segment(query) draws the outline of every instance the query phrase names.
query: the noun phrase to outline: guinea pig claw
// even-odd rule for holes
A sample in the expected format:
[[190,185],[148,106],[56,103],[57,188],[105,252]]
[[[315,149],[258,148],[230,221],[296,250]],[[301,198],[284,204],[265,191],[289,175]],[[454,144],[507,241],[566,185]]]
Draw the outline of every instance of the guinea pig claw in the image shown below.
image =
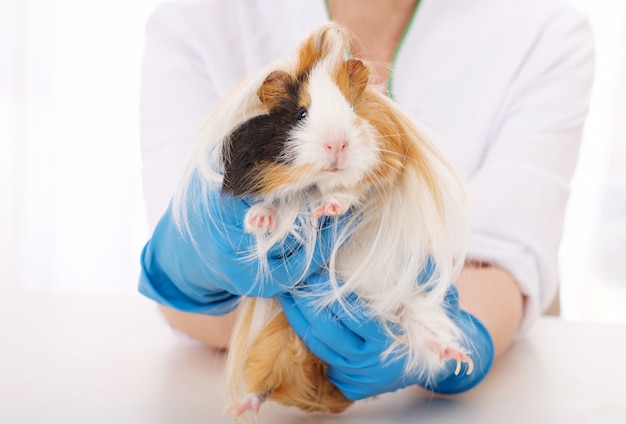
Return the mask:
[[440,362],[446,360],[453,359],[456,361],[456,365],[454,375],[458,376],[460,374],[463,361],[469,366],[464,375],[469,375],[473,372],[474,366],[472,359],[457,347],[444,347],[434,338],[426,341],[427,347],[434,353],[438,353]]
[[468,363],[468,368],[464,375],[470,375],[473,371],[474,366],[471,358],[462,352],[456,349],[452,348],[446,348],[441,351],[439,355],[440,361],[447,359],[454,359],[456,362],[456,366],[455,370],[454,375],[459,375],[461,371],[461,367],[463,362]]

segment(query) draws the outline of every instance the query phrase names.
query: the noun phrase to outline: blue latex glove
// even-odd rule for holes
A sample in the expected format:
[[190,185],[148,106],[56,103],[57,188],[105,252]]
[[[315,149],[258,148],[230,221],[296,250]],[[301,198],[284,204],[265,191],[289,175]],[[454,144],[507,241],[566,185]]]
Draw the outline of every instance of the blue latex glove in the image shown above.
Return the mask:
[[[190,190],[187,202],[189,208],[198,208],[191,215],[189,226],[193,239],[185,232],[178,230],[169,207],[155,229],[151,239],[144,248],[141,257],[142,270],[139,283],[139,291],[153,300],[170,307],[189,312],[199,312],[220,316],[233,310],[241,295],[267,297],[272,297],[294,285],[303,275],[307,258],[304,246],[291,235],[271,248],[268,254],[269,273],[259,279],[259,261],[247,258],[246,253],[252,250],[255,243],[255,236],[244,231],[244,217],[250,205],[248,201],[222,194],[217,190],[208,193],[208,202],[206,207],[199,199],[199,190]],[[310,272],[314,272],[328,260],[332,246],[332,237],[326,233],[337,230],[332,225],[340,225],[342,219],[327,219],[319,232],[311,263]],[[212,216],[219,216],[219,220],[208,218],[207,207],[214,212]],[[197,179],[190,184],[198,184]]]
[[490,369],[494,355],[493,343],[486,329],[477,319],[467,312],[459,309],[457,288],[452,285],[446,297],[448,314],[464,333],[471,346],[466,346],[474,363],[474,371],[469,375],[465,375],[468,365],[463,362],[460,374],[453,374],[457,365],[455,360],[446,361],[444,370],[435,378],[434,384],[429,386],[417,376],[405,374],[405,360],[394,361],[393,352],[383,364],[380,357],[392,344],[390,337],[379,322],[357,312],[365,306],[354,296],[348,297],[347,301],[351,310],[358,311],[348,316],[342,306],[335,303],[321,310],[315,304],[313,293],[319,293],[330,289],[327,276],[322,273],[316,273],[300,288],[303,292],[282,293],[278,298],[292,327],[312,353],[328,364],[328,377],[348,399],[357,400],[396,390],[416,384],[438,393],[453,394],[469,390],[481,381]]

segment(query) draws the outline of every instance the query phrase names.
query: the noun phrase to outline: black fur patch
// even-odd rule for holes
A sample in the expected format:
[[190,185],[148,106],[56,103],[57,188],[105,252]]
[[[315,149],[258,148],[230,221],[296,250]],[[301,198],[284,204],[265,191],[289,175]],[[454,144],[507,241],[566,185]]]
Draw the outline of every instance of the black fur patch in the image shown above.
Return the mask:
[[224,145],[229,152],[225,157],[224,166],[223,192],[230,192],[236,196],[253,196],[259,194],[260,187],[258,187],[259,175],[264,172],[263,163],[278,162],[287,163],[282,155],[290,131],[299,124],[298,112],[302,106],[298,101],[298,94],[301,84],[293,83],[287,87],[284,100],[279,107],[272,109],[269,113],[255,117],[243,123],[233,131]]

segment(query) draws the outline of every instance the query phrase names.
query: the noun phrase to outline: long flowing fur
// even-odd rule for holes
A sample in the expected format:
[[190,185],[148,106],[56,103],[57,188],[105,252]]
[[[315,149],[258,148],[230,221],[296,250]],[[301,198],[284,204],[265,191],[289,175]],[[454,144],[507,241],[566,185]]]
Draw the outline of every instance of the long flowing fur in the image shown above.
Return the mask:
[[274,401],[290,406],[295,406],[307,411],[341,412],[352,404],[326,377],[327,366],[317,358],[313,356],[291,328],[277,301],[273,299],[257,298],[245,298],[237,312],[240,314],[231,344],[226,366],[228,395],[235,405],[241,397],[242,388],[240,383],[247,382],[246,391],[254,395],[267,394]]
[[[442,346],[459,346],[461,334],[446,313],[444,301],[447,292],[463,265],[468,221],[466,196],[461,178],[419,127],[391,100],[374,87],[368,86],[352,105],[363,138],[375,143],[376,163],[353,188],[356,194],[350,223],[337,235],[336,247],[328,264],[329,277],[334,289],[317,299],[320,308],[335,301],[345,304],[345,296],[353,292],[368,305],[372,318],[395,324],[389,331],[395,342],[386,355],[407,358],[407,372],[417,373],[430,381],[442,367],[439,357],[424,341],[433,340]],[[259,89],[267,75],[278,70],[294,75],[307,66],[323,66],[331,72],[346,60],[349,37],[339,26],[328,25],[313,33],[302,45],[293,59],[275,63],[246,80],[220,103],[209,117],[196,143],[185,175],[173,203],[174,217],[182,231],[189,231],[189,217],[196,211],[188,207],[191,186],[200,193],[199,199],[207,199],[203,194],[220,188],[223,176],[224,155],[228,155],[229,134],[242,122],[267,112],[267,106],[259,100]],[[272,392],[273,399],[308,409],[322,409],[308,404],[310,391],[298,394],[297,386],[311,387],[311,378],[323,379],[323,364],[315,364],[314,376],[297,374],[302,362],[294,360],[300,349],[306,350],[290,328],[276,301],[265,299],[245,299],[240,312],[241,316],[232,340],[228,366],[229,380],[235,387],[240,380],[265,380],[269,378],[289,380],[296,400],[287,401],[276,392]],[[297,153],[289,152],[296,164],[285,178],[292,184],[284,190],[280,183],[259,200],[272,203],[278,211],[278,227],[268,235],[258,235],[256,251],[246,253],[251,259],[266,263],[267,250],[290,234],[303,242],[310,252],[316,241],[317,229],[310,222],[311,211],[325,194],[311,189],[305,172],[297,166]],[[420,273],[432,262],[437,265],[429,277]],[[320,402],[326,402],[338,394],[330,389]],[[293,357],[284,358],[284,345],[290,346]],[[201,176],[199,186],[190,183],[197,174]],[[335,412],[346,406],[341,398],[341,407],[331,407]],[[273,372],[263,374],[265,367],[273,368]],[[290,373],[301,378],[291,382]],[[419,275],[427,280],[417,285]],[[252,368],[265,376],[253,375]]]
[[[391,155],[401,154],[402,167],[375,186],[362,207],[363,218],[344,247],[336,253],[335,270],[345,284],[336,288],[335,293],[354,291],[367,303],[377,318],[397,324],[401,330],[397,333],[399,346],[408,356],[407,371],[420,373],[430,380],[441,367],[438,357],[424,345],[424,340],[433,339],[433,332],[441,345],[456,346],[461,334],[445,312],[444,297],[463,265],[467,227],[467,203],[462,182],[451,166],[418,129],[392,101],[372,91],[372,98],[367,100],[372,111],[377,101],[381,108],[370,120],[391,121],[374,123],[375,128],[396,129],[389,133],[381,132],[381,138],[396,138],[395,143],[390,143]],[[422,284],[416,284],[416,278],[427,266],[430,259],[437,265],[434,273]]]

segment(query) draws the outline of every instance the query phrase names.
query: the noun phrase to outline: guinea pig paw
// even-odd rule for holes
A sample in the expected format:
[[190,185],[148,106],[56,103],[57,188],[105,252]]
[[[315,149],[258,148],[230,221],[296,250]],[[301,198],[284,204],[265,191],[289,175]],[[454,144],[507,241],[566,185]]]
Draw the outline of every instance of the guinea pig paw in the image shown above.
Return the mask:
[[338,216],[344,213],[344,209],[339,203],[331,201],[326,201],[320,205],[320,206],[313,210],[311,218],[313,220],[317,219],[323,216]]
[[276,218],[274,209],[268,206],[261,204],[256,204],[249,209],[244,219],[244,228],[246,232],[255,233],[262,235],[275,230],[276,226]]
[[232,413],[234,422],[246,413],[246,412],[251,411],[254,413],[255,419],[259,420],[258,419],[259,410],[264,401],[267,399],[268,395],[267,393],[250,393],[243,398],[240,402],[229,406],[224,413]]

